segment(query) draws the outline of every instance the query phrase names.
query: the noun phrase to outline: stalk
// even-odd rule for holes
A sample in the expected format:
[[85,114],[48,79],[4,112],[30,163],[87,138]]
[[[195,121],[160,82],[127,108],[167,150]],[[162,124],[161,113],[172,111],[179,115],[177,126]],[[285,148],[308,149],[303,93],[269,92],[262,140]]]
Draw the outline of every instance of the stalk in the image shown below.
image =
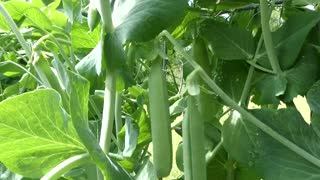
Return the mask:
[[[244,105],[249,93],[251,84],[253,77],[255,68],[254,66],[250,66],[246,81],[241,95],[240,102],[240,106]],[[256,50],[254,59],[251,61],[254,63],[258,62],[257,61],[256,55],[257,55],[261,47],[263,40],[262,35],[259,40],[258,45]]]
[[101,147],[104,151],[106,153],[108,152],[110,147],[111,141],[112,132],[113,128],[115,111],[116,88],[116,76],[114,72],[110,72],[106,74],[106,75],[104,101],[103,111],[101,129],[100,139],[99,143]]
[[261,18],[262,31],[264,39],[264,42],[268,57],[273,70],[279,75],[283,74],[282,73],[281,67],[280,67],[278,59],[273,45],[272,35],[271,34],[269,21],[270,17],[270,15],[268,7],[267,0],[260,0]]
[[31,59],[32,51],[31,52],[31,47],[29,46],[20,32],[17,26],[10,15],[9,14],[1,2],[0,4],[0,12],[5,18],[9,25],[11,29],[14,33],[17,38],[17,39],[22,47],[25,51],[29,59]]
[[275,131],[271,128],[262,122],[250,113],[240,106],[227,95],[207,74],[202,68],[202,67],[195,62],[192,57],[185,53],[183,49],[177,41],[172,37],[168,31],[162,31],[159,36],[165,36],[173,45],[175,50],[179,53],[192,65],[194,69],[199,69],[199,74],[202,78],[215,93],[227,104],[232,108],[237,111],[248,121],[253,124],[267,134],[297,154],[318,167],[320,167],[320,160],[311,154],[309,153]]
[[41,180],[54,180],[59,178],[59,177],[73,168],[89,162],[91,161],[90,158],[89,154],[86,153],[86,154],[77,155],[65,160],[49,171],[46,175],[41,178]]

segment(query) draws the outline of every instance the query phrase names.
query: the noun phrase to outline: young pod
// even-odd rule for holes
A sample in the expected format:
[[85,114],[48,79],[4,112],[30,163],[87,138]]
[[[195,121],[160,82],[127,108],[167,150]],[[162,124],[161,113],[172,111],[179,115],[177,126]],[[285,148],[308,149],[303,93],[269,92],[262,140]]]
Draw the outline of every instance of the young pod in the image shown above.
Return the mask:
[[169,105],[168,98],[168,94],[166,84],[165,76],[162,70],[162,59],[158,56],[152,63],[148,81],[149,91],[149,106],[151,122],[151,127],[153,147],[153,160],[157,175],[159,178],[169,176],[172,166],[172,139],[170,123]]
[[185,180],[206,180],[206,163],[205,159],[204,136],[204,123],[197,107],[197,101],[195,97],[189,96],[188,98],[187,111],[183,120],[182,129],[183,127],[183,154],[184,174]]

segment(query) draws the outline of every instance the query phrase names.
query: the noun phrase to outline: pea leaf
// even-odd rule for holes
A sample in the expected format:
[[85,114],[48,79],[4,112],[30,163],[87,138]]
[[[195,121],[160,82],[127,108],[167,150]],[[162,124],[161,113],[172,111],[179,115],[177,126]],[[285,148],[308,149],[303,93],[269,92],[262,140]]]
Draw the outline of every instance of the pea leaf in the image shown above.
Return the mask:
[[283,95],[285,92],[287,86],[287,82],[286,78],[274,75],[266,75],[260,80],[259,80],[255,86],[255,94],[253,100],[255,103],[260,105],[263,104],[279,104],[280,100],[279,96]]
[[115,33],[119,38],[122,44],[126,41],[147,41],[152,39],[163,30],[175,24],[184,16],[187,5],[187,1],[185,0],[126,0],[124,1],[120,1],[114,8],[112,16],[115,28]]
[[[320,18],[320,12],[304,12],[302,13],[298,13],[291,17],[286,21],[282,27],[272,34],[274,45],[280,64],[283,69],[287,69],[293,66],[306,38],[311,29],[319,22]],[[267,68],[271,68],[266,52],[265,48],[263,47],[257,56],[258,62]]]
[[[237,113],[229,118],[223,126],[223,131],[224,145],[228,152],[238,161],[245,164],[248,168],[255,170],[264,179],[298,180],[305,179],[316,180],[320,178],[319,172],[320,168],[311,163],[266,134],[256,127],[249,123]],[[288,108],[286,109],[277,110],[265,109],[259,109],[251,111],[253,114],[271,128],[304,150],[312,155],[317,159],[320,160],[320,139],[314,131],[312,127],[307,124],[297,110],[293,108]]]
[[320,76],[320,63],[319,61],[317,52],[311,47],[310,46],[306,46],[302,51],[298,61],[296,65],[291,69],[290,69],[284,73],[288,82],[287,88],[285,93],[283,99],[286,102],[290,101],[296,96],[299,94],[301,95],[305,95],[310,87],[313,85]]
[[38,178],[45,174],[49,170],[64,160],[74,155],[80,154],[85,152],[83,145],[80,143],[74,130],[69,124],[69,117],[61,107],[61,99],[58,93],[53,90],[38,90],[26,93],[4,101],[0,103],[0,148],[2,149],[0,153],[0,161],[4,163],[8,168],[17,173],[27,177]]
[[208,41],[212,46],[213,50],[219,59],[220,58],[226,60],[232,60],[251,59],[253,56],[255,48],[254,47],[254,40],[250,32],[238,27],[229,25],[222,23],[216,22],[211,20],[207,20],[209,21],[204,22],[201,28],[201,33]]
[[221,62],[218,66],[217,70],[217,74],[215,78],[215,80],[220,87],[235,101],[239,101],[241,96],[241,90],[243,89],[246,79],[247,75],[247,71],[245,66],[243,62],[241,61],[219,61]]

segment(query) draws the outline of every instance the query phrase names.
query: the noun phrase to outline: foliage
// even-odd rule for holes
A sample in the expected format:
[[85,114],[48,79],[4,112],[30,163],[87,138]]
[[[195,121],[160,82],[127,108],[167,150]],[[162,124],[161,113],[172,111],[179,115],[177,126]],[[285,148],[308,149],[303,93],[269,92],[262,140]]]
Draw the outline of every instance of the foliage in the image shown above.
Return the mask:
[[[0,3],[0,179],[158,179],[168,176],[172,163],[176,163],[182,176],[177,178],[190,180],[194,179],[281,180],[320,179],[320,60],[320,5],[318,0],[286,0],[282,1],[252,0],[226,0],[222,1],[202,0],[110,0],[35,0],[31,1],[9,0]],[[302,117],[292,100],[299,95],[305,97],[311,110],[310,121]],[[178,133],[182,138],[182,143],[171,139],[171,133]],[[174,143],[179,143],[178,149],[172,149]],[[277,108],[281,102],[285,108]],[[258,105],[251,109],[253,103]]]

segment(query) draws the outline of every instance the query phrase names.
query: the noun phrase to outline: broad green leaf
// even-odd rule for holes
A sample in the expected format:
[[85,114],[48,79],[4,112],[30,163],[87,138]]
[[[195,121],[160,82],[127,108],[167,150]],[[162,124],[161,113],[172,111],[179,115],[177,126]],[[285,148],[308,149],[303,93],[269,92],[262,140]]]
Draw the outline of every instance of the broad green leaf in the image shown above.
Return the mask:
[[[34,7],[34,6],[30,5],[32,4],[24,1],[16,0],[10,0],[12,1],[2,2],[4,6],[10,15],[14,20],[20,20],[23,15],[24,11],[29,8]],[[6,31],[10,30],[10,28],[5,18],[1,15],[0,16],[0,29]]]
[[294,97],[298,95],[298,94],[304,96],[312,85],[319,79],[320,75],[320,64],[319,57],[316,51],[312,47],[308,46],[306,46],[302,51],[295,66],[291,69],[285,71],[285,75],[288,82],[287,88],[285,93],[283,99],[286,102],[291,101]]
[[23,15],[27,18],[25,21],[22,25],[23,26],[34,26],[38,28],[46,30],[50,30],[52,29],[52,25],[50,19],[38,8],[29,8],[25,10]]
[[217,73],[215,77],[215,81],[233,100],[238,101],[240,100],[241,95],[247,76],[247,70],[245,64],[241,61],[220,61],[220,63],[217,68]]
[[185,15],[185,11],[187,6],[187,0],[126,0],[124,1],[118,1],[119,3],[114,7],[112,16],[115,29],[115,33],[119,38],[122,44],[126,41],[147,41],[153,39],[157,35],[163,30],[168,28],[174,25]]
[[255,50],[254,45],[254,40],[250,32],[244,29],[238,27],[225,24],[210,20],[208,20],[202,23],[201,31],[201,35],[205,37],[208,41],[212,47],[215,54],[218,58],[226,60],[232,60],[251,59],[253,56]]
[[255,89],[253,101],[257,104],[259,105],[266,104],[276,104],[276,105],[280,103],[280,99],[279,96],[283,95],[285,92],[288,83],[285,77],[282,77],[274,75],[264,75],[255,85]]
[[[320,12],[304,12],[302,13],[298,13],[293,16],[289,17],[282,27],[275,32],[272,32],[273,42],[281,67],[285,70],[293,66],[306,38],[311,29],[319,22],[320,18]],[[265,67],[271,68],[266,52],[265,48],[262,48],[257,56],[258,62],[262,64]]]
[[81,51],[81,49],[90,49],[94,48],[98,44],[100,36],[100,32],[99,28],[96,28],[94,31],[90,32],[89,31],[87,24],[85,23],[79,24],[81,23],[74,22],[72,28],[71,32],[72,42],[72,47],[77,51]]
[[2,149],[0,153],[0,161],[13,171],[27,177],[39,178],[59,163],[68,158],[74,155],[80,154],[85,152],[83,145],[80,143],[74,130],[70,124],[70,119],[61,106],[61,99],[58,93],[53,90],[43,89],[26,93],[4,101],[0,103],[0,148]]
[[127,117],[126,119],[125,128],[126,126],[125,137],[125,145],[123,153],[123,156],[127,157],[131,157],[136,148],[139,135],[139,130],[138,126],[131,118]]
[[[263,179],[286,180],[298,180],[305,179],[316,180],[320,178],[319,172],[320,168],[311,163],[266,134],[256,127],[249,123],[238,114],[225,122],[223,131],[224,145],[229,153],[238,161],[242,163],[251,169],[255,170]],[[253,114],[271,128],[319,160],[320,160],[320,145],[320,139],[314,131],[312,127],[305,122],[299,112],[295,109],[291,108],[278,110],[264,109],[259,109],[251,111]]]

